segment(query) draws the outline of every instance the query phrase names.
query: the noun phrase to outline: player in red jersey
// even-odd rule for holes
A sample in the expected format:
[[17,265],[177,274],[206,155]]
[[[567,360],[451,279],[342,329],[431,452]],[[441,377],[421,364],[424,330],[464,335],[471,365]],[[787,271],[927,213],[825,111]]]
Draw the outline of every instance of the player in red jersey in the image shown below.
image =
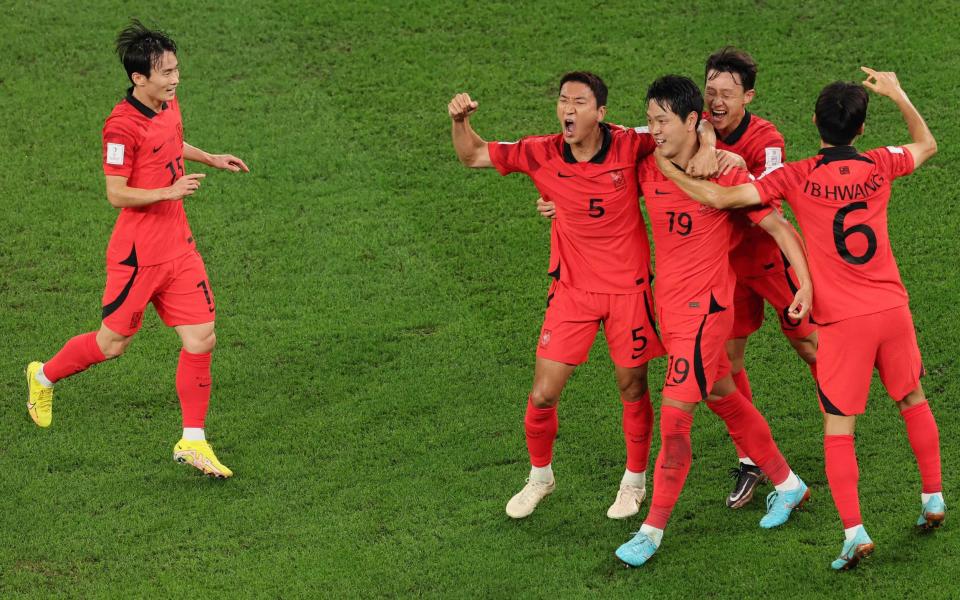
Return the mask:
[[174,448],[174,459],[192,465],[211,476],[228,478],[233,472],[219,461],[205,438],[204,426],[211,390],[210,362],[215,342],[214,326],[215,312],[213,292],[184,212],[183,199],[195,193],[205,175],[185,172],[184,161],[192,161],[235,172],[249,170],[242,160],[230,154],[212,155],[185,143],[176,92],[179,76],[176,44],[163,32],[149,30],[135,19],[117,38],[117,51],[132,84],[125,98],[116,105],[103,127],[103,164],[109,203],[120,210],[107,250],[107,273],[100,330],[73,337],[47,363],[33,362],[27,367],[28,411],[38,426],[48,427],[52,420],[53,384],[98,363],[122,355],[141,326],[146,304],[152,303],[165,324],[175,329],[183,342],[176,374],[176,387],[183,415],[183,436]]
[[775,204],[784,198],[790,203],[807,243],[815,289],[814,318],[819,325],[818,393],[825,424],[824,447],[827,478],[845,530],[845,543],[832,568],[849,570],[875,547],[862,525],[857,486],[859,475],[854,446],[855,417],[864,413],[874,367],[900,410],[922,479],[920,528],[938,528],[946,513],[941,484],[939,432],[920,383],[923,369],[906,293],[890,245],[887,223],[887,209],[893,179],[909,174],[936,152],[936,142],[921,116],[898,83],[896,74],[864,68],[866,87],[893,100],[902,113],[913,142],[903,146],[890,146],[859,153],[851,144],[863,131],[869,96],[860,84],[836,82],[822,89],[814,111],[822,148],[818,155],[774,170],[752,184],[724,188],[689,178],[663,160],[660,169],[689,194],[709,206],[725,208]]
[[[752,401],[752,393],[744,362],[748,337],[762,325],[764,318],[764,299],[777,311],[782,331],[799,356],[808,364],[815,379],[817,338],[816,327],[809,317],[798,321],[789,317],[788,310],[797,288],[796,275],[771,236],[761,228],[752,226],[744,219],[738,219],[737,224],[743,231],[743,239],[731,252],[731,262],[737,278],[734,300],[734,322],[731,338],[726,345],[731,364],[731,375],[742,394]],[[709,56],[705,66],[705,115],[716,131],[718,149],[731,152],[720,157],[723,170],[731,166],[730,157],[736,155],[743,158],[743,165],[755,178],[782,164],[785,158],[784,138],[773,124],[745,110],[755,96],[757,64],[747,52],[731,47],[726,47]],[[741,448],[737,447],[739,467],[730,471],[736,481],[727,499],[727,505],[734,509],[749,503],[762,476],[760,470]]]
[[[507,503],[506,513],[515,519],[530,515],[541,499],[553,491],[552,450],[558,427],[557,406],[561,393],[576,366],[585,362],[599,327],[603,324],[623,407],[623,427],[627,451],[627,466],[617,497],[607,514],[612,518],[623,518],[637,513],[645,492],[645,476],[653,417],[647,384],[647,361],[664,353],[653,319],[653,302],[650,284],[649,246],[637,200],[636,162],[653,151],[655,144],[649,135],[605,125],[607,88],[600,78],[587,72],[572,72],[562,77],[556,111],[563,133],[529,137],[513,143],[486,142],[471,128],[470,117],[479,106],[466,94],[457,94],[448,105],[454,147],[461,162],[471,168],[495,168],[502,174],[521,172],[531,177],[541,194],[557,203],[558,216],[552,227],[551,274],[555,279],[549,293],[543,327],[539,337],[533,387],[529,394],[524,425],[532,469],[526,486]],[[708,146],[700,156],[713,159],[713,148]]]
[[[738,241],[731,213],[709,209],[694,201],[661,174],[652,155],[638,166],[638,176],[651,224],[656,252],[658,321],[669,358],[661,405],[661,449],[656,461],[652,502],[644,524],[634,538],[617,549],[617,556],[630,567],[645,564],[659,548],[666,524],[682,489],[692,461],[690,434],[694,411],[701,400],[724,421],[731,436],[753,457],[777,488],[767,500],[768,512],[759,523],[764,529],[782,525],[809,496],[807,486],[792,471],[775,444],[765,419],[736,387],[730,375],[730,364],[724,346],[733,323],[732,304],[736,279],[730,264],[729,249]],[[647,93],[647,121],[658,146],[657,152],[683,170],[698,147],[695,131],[701,117],[703,97],[692,79],[666,75],[653,83]],[[801,284],[790,307],[791,318],[802,318],[810,308],[811,290],[803,250],[794,230],[776,210],[768,209],[747,212],[745,216],[768,231],[795,265]],[[745,170],[735,169],[715,180],[721,185],[734,185],[750,179]]]

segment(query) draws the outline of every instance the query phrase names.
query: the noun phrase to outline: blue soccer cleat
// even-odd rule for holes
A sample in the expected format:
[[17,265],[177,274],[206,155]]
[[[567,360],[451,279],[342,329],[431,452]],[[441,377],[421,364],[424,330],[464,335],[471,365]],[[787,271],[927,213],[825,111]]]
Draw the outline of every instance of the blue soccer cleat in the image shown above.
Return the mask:
[[922,507],[922,512],[916,523],[917,527],[924,529],[935,529],[941,526],[945,518],[945,504],[941,495],[937,494],[932,496]]
[[645,533],[638,531],[632,539],[619,547],[614,554],[628,567],[639,567],[646,563],[658,549],[658,545]]
[[766,529],[775,528],[787,522],[793,510],[801,507],[810,497],[808,486],[801,479],[799,488],[786,492],[774,491],[767,495],[767,513],[760,521],[760,526]]
[[874,544],[867,534],[862,524],[858,530],[853,539],[844,542],[843,548],[839,557],[831,563],[831,567],[835,570],[850,570],[857,566],[860,560],[869,556],[874,550]]

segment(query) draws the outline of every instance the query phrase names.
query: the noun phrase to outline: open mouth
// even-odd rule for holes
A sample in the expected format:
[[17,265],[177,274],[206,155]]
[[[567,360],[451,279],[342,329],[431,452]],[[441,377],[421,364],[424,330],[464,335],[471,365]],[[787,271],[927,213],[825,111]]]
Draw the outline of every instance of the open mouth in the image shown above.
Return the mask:
[[572,136],[574,131],[574,120],[570,118],[566,118],[563,122],[563,131],[565,136]]
[[664,144],[666,140],[664,138],[660,138],[654,137],[654,140],[657,146],[660,146]]
[[727,110],[711,110],[711,115],[714,120],[721,120],[727,116]]

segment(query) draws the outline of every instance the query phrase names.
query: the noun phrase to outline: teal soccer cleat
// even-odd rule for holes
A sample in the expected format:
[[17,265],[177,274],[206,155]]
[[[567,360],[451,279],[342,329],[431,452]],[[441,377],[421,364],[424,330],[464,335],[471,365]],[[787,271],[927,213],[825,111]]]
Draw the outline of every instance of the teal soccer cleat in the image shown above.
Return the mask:
[[922,512],[916,523],[917,527],[924,529],[935,529],[941,526],[945,518],[945,504],[941,495],[938,494],[931,497],[922,507]]
[[786,492],[772,491],[767,497],[767,513],[760,521],[760,526],[766,529],[775,528],[787,522],[793,510],[801,507],[810,497],[808,486],[801,479],[799,488]]
[[646,563],[653,555],[657,551],[658,547],[651,538],[644,533],[638,531],[632,539],[619,547],[614,554],[628,567],[639,567]]
[[860,560],[869,556],[874,550],[874,544],[867,534],[862,524],[854,537],[854,538],[844,543],[840,556],[830,564],[834,570],[850,570],[857,566]]

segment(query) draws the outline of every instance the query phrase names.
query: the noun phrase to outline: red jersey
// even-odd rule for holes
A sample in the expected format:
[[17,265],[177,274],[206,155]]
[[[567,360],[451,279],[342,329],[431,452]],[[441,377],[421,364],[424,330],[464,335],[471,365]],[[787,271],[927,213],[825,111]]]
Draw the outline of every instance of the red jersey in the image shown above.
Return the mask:
[[911,153],[902,147],[878,148],[861,154],[851,146],[823,148],[817,156],[787,164],[770,172],[754,183],[764,203],[774,203],[783,198],[790,204],[805,239],[809,265],[814,283],[814,319],[819,323],[826,324],[857,316],[871,314],[908,304],[908,297],[890,246],[887,222],[887,209],[893,179],[913,172],[914,164]]
[[502,175],[521,171],[529,176],[544,199],[555,203],[556,213],[551,232],[551,274],[568,285],[585,291],[614,294],[636,293],[650,276],[650,253],[646,230],[639,208],[636,169],[638,159],[651,154],[656,145],[649,133],[641,133],[643,128],[624,130],[601,123],[603,142],[599,151],[590,161],[578,162],[561,134],[527,137],[515,143],[491,142],[488,147],[492,163]]
[[[657,282],[655,288],[655,301],[660,310],[686,314],[707,314],[732,305],[736,278],[729,259],[730,248],[739,240],[739,234],[735,234],[733,220],[741,215],[708,207],[695,201],[661,173],[653,156],[649,156],[638,166],[638,177],[651,225],[656,253]],[[751,178],[744,169],[735,169],[713,180],[720,185],[731,186],[747,182]],[[766,208],[759,210],[743,211],[756,224],[769,214],[773,209]]]
[[[740,155],[745,160],[749,173],[755,177],[759,177],[765,172],[782,164],[785,159],[785,143],[783,137],[772,123],[745,111],[745,115],[736,129],[725,138],[717,140],[716,147]],[[737,225],[743,232],[742,241],[732,250],[730,259],[738,278],[754,277],[784,271],[785,265],[780,256],[780,250],[774,239],[761,228],[755,226],[746,218],[738,218]]]
[[[184,174],[183,157],[184,140],[182,122],[177,100],[164,104],[158,114],[136,99],[129,90],[127,96],[114,107],[103,128],[103,166],[105,175],[126,177],[129,188],[156,189],[170,186]],[[144,266],[162,263],[181,256],[195,247],[181,199],[169,199],[141,207],[125,207],[120,210],[107,250],[107,262],[133,261],[137,265]]]

